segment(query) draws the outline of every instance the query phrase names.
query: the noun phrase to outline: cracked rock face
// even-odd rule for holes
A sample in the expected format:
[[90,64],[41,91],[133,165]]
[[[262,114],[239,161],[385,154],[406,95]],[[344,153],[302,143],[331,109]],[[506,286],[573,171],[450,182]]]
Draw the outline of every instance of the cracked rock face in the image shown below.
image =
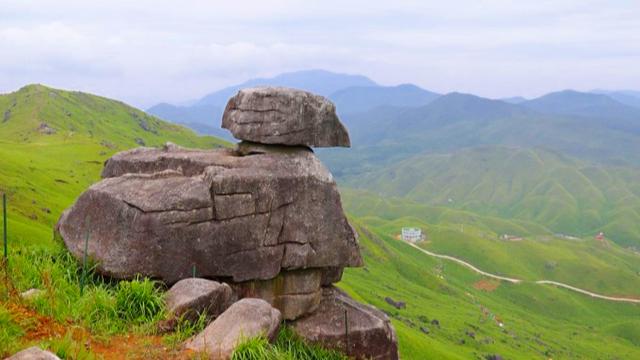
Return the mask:
[[347,130],[337,117],[334,104],[325,98],[311,93],[295,89],[276,87],[260,87],[240,90],[235,96],[230,99],[223,114],[222,127],[231,131],[235,138],[242,140],[265,144],[294,145],[300,145],[312,147],[350,147],[350,140]]
[[273,279],[282,271],[312,268],[339,268],[362,265],[355,232],[345,219],[336,185],[330,173],[308,148],[298,148],[284,152],[268,152],[242,156],[231,150],[190,150],[171,146],[164,149],[139,148],[117,154],[106,163],[103,173],[104,179],[84,192],[72,207],[63,213],[56,227],[57,232],[71,252],[79,259],[83,256],[85,237],[88,236],[88,257],[98,263],[98,271],[109,276],[125,279],[143,275],[162,280],[169,284],[192,276],[194,269],[198,277],[238,282]]

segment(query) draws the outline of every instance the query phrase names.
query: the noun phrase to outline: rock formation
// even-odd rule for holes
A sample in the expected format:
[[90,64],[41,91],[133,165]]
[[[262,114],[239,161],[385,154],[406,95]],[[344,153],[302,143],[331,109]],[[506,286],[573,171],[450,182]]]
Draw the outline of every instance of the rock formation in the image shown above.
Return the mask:
[[350,147],[350,142],[347,130],[338,119],[334,104],[322,97],[306,92],[287,88],[271,87],[242,89],[237,94],[229,100],[223,115],[222,127],[230,130],[234,137],[243,140],[267,144],[294,145],[301,145],[313,147],[330,147],[339,146]]
[[88,256],[97,263],[97,271],[113,278],[128,279],[141,275],[161,280],[169,285],[193,276],[229,283],[237,298],[259,298],[268,301],[286,320],[294,320],[313,313],[322,304],[323,288],[339,281],[344,267],[362,266],[356,233],[345,217],[335,182],[331,174],[308,146],[349,146],[348,133],[336,116],[334,105],[322,97],[298,90],[279,88],[243,89],[230,100],[223,117],[223,125],[242,141],[235,149],[191,150],[168,144],[163,148],[139,148],[116,154],[106,162],[102,175],[103,179],[83,193],[72,207],[63,213],[56,227],[56,232],[73,255],[82,259],[87,239]]

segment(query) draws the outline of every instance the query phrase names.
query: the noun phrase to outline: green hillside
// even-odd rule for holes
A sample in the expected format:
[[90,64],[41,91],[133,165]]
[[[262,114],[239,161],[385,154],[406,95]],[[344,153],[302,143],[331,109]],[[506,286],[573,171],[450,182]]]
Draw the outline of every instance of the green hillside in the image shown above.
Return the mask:
[[[426,240],[420,246],[437,253],[454,256],[467,261],[485,271],[503,276],[519,278],[527,281],[550,280],[562,282],[598,293],[640,298],[640,254],[621,247],[610,241],[599,241],[592,238],[568,238],[555,235],[544,228],[525,222],[506,220],[443,207],[431,206],[398,198],[381,198],[370,193],[342,188],[344,206],[351,215],[360,219],[368,219],[368,223],[389,238],[395,238],[403,226],[420,226],[426,233]],[[522,240],[512,241],[501,238],[505,234],[522,237]]]
[[[512,284],[490,281],[459,265],[427,256],[388,235],[386,220],[375,218],[352,219],[359,231],[366,267],[359,269],[347,269],[341,285],[360,300],[371,303],[389,313],[399,336],[402,359],[484,359],[497,354],[506,359],[629,359],[640,357],[640,306],[597,300],[554,287],[531,284]],[[384,297],[406,302],[406,309],[397,309],[385,302]]]
[[[389,196],[404,197],[414,201],[451,209],[463,210],[506,219],[516,219],[542,225],[551,231],[576,236],[593,236],[600,231],[604,231],[608,238],[624,246],[640,246],[640,170],[632,167],[621,167],[596,165],[545,150],[487,146],[443,154],[425,154],[412,157],[387,168],[382,168],[364,175],[347,177],[345,182],[348,186],[369,189],[374,192]],[[516,231],[513,235],[526,235]]]
[[62,210],[68,207],[83,190],[98,180],[104,161],[115,152],[143,145],[150,146],[159,146],[169,141],[186,146],[205,148],[224,145],[221,141],[212,137],[200,137],[186,128],[164,122],[139,110],[120,102],[84,93],[59,90],[40,85],[28,85],[13,93],[0,95],[0,192],[8,193],[9,201],[11,239],[22,244],[48,245],[52,236],[52,229]]

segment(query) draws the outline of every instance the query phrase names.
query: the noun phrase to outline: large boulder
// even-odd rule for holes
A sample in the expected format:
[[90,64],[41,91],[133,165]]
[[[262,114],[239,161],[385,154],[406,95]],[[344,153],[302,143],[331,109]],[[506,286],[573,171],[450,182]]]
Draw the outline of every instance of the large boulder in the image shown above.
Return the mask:
[[241,342],[262,336],[270,340],[274,339],[279,329],[282,317],[280,312],[261,299],[245,298],[231,305],[226,311],[210,324],[199,334],[185,344],[186,349],[204,354],[210,359],[230,359],[233,352]]
[[171,317],[176,318],[185,318],[189,320],[195,320],[200,313],[206,313],[210,317],[217,317],[227,309],[231,304],[233,300],[233,292],[230,286],[227,284],[200,278],[188,278],[179,281],[170,288],[165,295],[166,308]]
[[95,262],[100,273],[117,278],[132,278],[138,275],[153,277],[170,284],[191,276],[194,265],[199,277],[236,282],[273,279],[282,271],[313,268],[339,268],[362,265],[355,232],[347,222],[334,179],[326,168],[309,149],[300,148],[284,152],[268,152],[242,156],[231,150],[196,151],[170,146],[163,149],[142,148],[120,153],[107,161],[103,173],[104,179],[84,192],[72,207],[63,213],[56,227],[58,233],[72,254],[82,259],[85,239],[88,235],[88,255]]
[[356,359],[387,360],[395,360],[399,358],[396,335],[388,317],[380,311],[372,307],[358,303],[339,290],[333,287],[323,288],[322,299],[318,308],[313,314],[295,321],[292,326],[295,332],[308,341],[325,347],[343,352]]
[[60,358],[54,354],[48,351],[43,350],[36,346],[28,348],[17,353],[10,357],[6,358],[6,360],[60,360]]
[[347,130],[337,117],[334,104],[323,97],[299,90],[279,87],[260,87],[240,90],[235,96],[230,99],[223,114],[222,127],[231,131],[235,138],[264,144],[301,145],[313,147],[332,147],[337,146],[350,147],[350,140]]

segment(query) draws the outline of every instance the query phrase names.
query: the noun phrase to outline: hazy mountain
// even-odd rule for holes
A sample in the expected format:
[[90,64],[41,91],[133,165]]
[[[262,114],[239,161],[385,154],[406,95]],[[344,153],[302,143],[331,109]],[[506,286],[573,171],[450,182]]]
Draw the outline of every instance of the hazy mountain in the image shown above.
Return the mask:
[[271,78],[258,78],[249,80],[237,85],[231,86],[208,94],[188,106],[179,106],[163,103],[154,106],[148,109],[147,112],[169,121],[188,124],[205,124],[210,126],[219,127],[223,110],[229,98],[235,94],[239,89],[256,86],[267,85],[290,87],[306,90],[320,95],[327,96],[343,88],[356,87],[367,87],[376,86],[376,83],[364,76],[335,73],[323,70],[308,70],[281,74]]
[[593,90],[592,93],[603,94],[608,96],[617,101],[626,105],[635,107],[640,109],[640,92],[627,90],[615,91],[597,90]]
[[[354,148],[348,151],[337,149],[325,150],[318,152],[339,177],[365,173],[423,152],[448,152],[464,148],[485,145],[499,145],[546,148],[585,160],[611,164],[629,164],[640,165],[640,117],[633,117],[636,111],[603,95],[588,94],[587,98],[598,100],[595,104],[577,101],[564,104],[558,100],[556,95],[534,102],[532,106],[516,105],[497,100],[490,100],[471,95],[452,93],[443,96],[420,108],[401,108],[393,107],[379,108],[363,113],[343,116],[351,135]],[[567,115],[562,113],[587,113],[591,116]],[[535,106],[542,111],[531,109]]]
[[335,103],[338,112],[342,115],[352,113],[358,113],[367,111],[380,106],[411,107],[417,107],[426,105],[441,95],[421,88],[412,84],[403,84],[396,86],[363,86],[349,87],[338,91],[330,95],[330,99]]
[[613,117],[620,118],[640,118],[640,111],[623,104],[613,99],[607,95],[601,94],[586,93],[568,90],[558,92],[554,92],[535,99],[524,102],[522,105],[540,112],[545,113],[568,115],[574,115],[588,117],[604,117],[609,118]]
[[519,96],[513,96],[515,97],[511,97],[499,99],[499,100],[513,104],[519,104],[524,102],[528,100],[527,99],[523,97]]
[[290,87],[309,91],[320,95],[327,96],[341,89],[356,86],[376,86],[377,84],[365,76],[357,75],[341,74],[323,70],[307,70],[295,72],[285,73],[271,78],[262,78],[252,79],[237,85],[231,86],[206,95],[194,104],[197,105],[215,105],[223,108],[226,104],[229,98],[242,88],[266,85]]

